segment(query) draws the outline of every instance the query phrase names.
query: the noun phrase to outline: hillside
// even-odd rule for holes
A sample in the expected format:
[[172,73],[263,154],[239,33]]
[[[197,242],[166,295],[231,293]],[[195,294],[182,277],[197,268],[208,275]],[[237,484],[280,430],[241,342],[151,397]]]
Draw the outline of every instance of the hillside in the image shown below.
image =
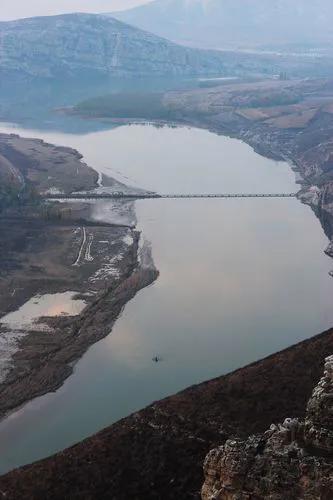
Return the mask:
[[0,75],[16,74],[44,78],[135,76],[178,76],[223,74],[225,70],[225,57],[218,52],[197,50],[183,47],[105,16],[85,14],[70,14],[57,16],[32,18],[0,23]]
[[[212,448],[225,443],[227,438],[245,438],[249,435],[265,431],[273,423],[283,422],[286,417],[304,418],[306,402],[322,374],[324,359],[332,353],[333,330],[323,334],[232,373],[188,389],[174,396],[170,397],[126,418],[83,442],[50,458],[12,472],[0,478],[0,489],[8,500],[56,500],[65,498],[76,499],[150,500],[199,499],[203,478],[203,464],[205,456]],[[280,499],[313,498],[317,497],[275,496]],[[332,498],[330,489],[327,496],[321,496],[323,500]],[[332,467],[326,471],[332,474]]]
[[[26,79],[42,81],[45,89],[50,82],[61,82],[63,91],[70,81],[76,81],[75,87],[78,94],[85,88],[103,82],[110,86],[117,81],[134,81],[138,84],[143,79],[151,81],[160,79],[169,80],[203,77],[227,77],[232,76],[243,77],[272,76],[285,71],[290,77],[307,76],[326,76],[332,73],[333,59],[301,57],[297,58],[288,56],[280,57],[273,54],[262,54],[198,49],[182,46],[104,15],[84,14],[71,14],[66,15],[32,18],[7,22],[0,22],[0,71],[1,95],[7,96],[10,89],[15,88],[15,81],[23,82],[24,90],[23,94],[32,92],[34,85],[26,86]],[[0,111],[4,107],[4,114],[8,103],[0,102]],[[21,98],[14,90],[14,103]],[[54,99],[55,94],[51,93],[50,102]]]
[[287,44],[314,45],[333,41],[333,32],[331,22],[333,11],[333,6],[331,0],[295,0],[291,2],[287,0],[264,1],[260,0],[156,0],[151,3],[133,9],[113,14],[116,18],[157,34],[179,42],[197,46],[218,48],[225,47],[235,47],[274,44],[272,45]]

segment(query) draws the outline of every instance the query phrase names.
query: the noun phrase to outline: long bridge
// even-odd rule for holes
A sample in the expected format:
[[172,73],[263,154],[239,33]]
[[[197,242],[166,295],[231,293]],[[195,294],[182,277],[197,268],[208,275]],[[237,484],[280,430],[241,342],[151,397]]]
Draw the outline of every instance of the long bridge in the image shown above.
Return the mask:
[[112,193],[85,193],[63,194],[55,194],[45,195],[44,198],[49,200],[53,199],[58,200],[66,199],[70,200],[99,199],[130,199],[134,200],[145,199],[176,199],[221,198],[219,199],[226,198],[292,198],[296,197],[296,193],[230,193],[232,194],[224,193],[210,194],[205,193],[193,194],[168,194],[146,193],[132,193],[114,192]]

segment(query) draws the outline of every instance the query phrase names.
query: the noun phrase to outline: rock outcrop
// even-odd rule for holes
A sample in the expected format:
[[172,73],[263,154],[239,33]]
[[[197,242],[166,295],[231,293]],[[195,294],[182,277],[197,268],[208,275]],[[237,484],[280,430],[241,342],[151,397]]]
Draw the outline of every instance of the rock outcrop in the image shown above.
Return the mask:
[[202,489],[202,500],[239,500],[243,499],[306,500],[328,500],[333,498],[333,356],[326,358],[324,375],[314,390],[308,404],[304,421],[288,418],[282,424],[276,425],[272,424],[269,430],[262,434],[250,437],[246,440],[229,440],[222,446],[211,451],[206,458],[204,466],[205,482]]
[[314,390],[307,406],[307,410],[304,428],[304,438],[306,445],[311,447],[324,453],[330,454],[333,460],[333,355],[326,359],[324,376]]

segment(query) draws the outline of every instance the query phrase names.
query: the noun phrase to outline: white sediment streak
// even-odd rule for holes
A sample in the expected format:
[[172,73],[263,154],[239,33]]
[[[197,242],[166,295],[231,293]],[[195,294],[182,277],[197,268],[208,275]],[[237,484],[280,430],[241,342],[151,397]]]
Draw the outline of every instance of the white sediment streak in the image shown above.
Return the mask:
[[98,187],[102,188],[103,186],[103,174],[102,172],[98,172],[98,178],[97,183]]
[[89,278],[89,282],[93,283],[111,277],[117,278],[120,276],[119,263],[123,258],[123,255],[120,254],[113,257],[107,262],[105,262],[102,266],[94,275]]
[[50,194],[48,195],[61,195],[65,194],[64,191],[59,189],[55,187],[52,187],[48,189],[45,193],[46,195]]
[[146,239],[145,238],[141,232],[139,243],[138,259],[140,267],[143,269],[154,269],[155,267],[152,255],[152,247],[151,242]]
[[85,245],[86,245],[87,237],[86,230],[84,226],[82,229],[81,227],[82,235],[82,241],[78,255],[77,259],[76,260],[73,265],[74,266],[79,266],[81,260]]
[[131,233],[132,232],[129,232],[124,236],[122,241],[128,246],[129,246],[133,245],[134,239],[133,241],[133,237]]
[[114,52],[111,61],[111,67],[115,67],[118,66],[119,53],[119,49],[121,40],[121,35],[118,33],[116,33],[115,36],[116,37],[115,44]]
[[94,259],[91,255],[91,247],[94,239],[93,234],[90,234],[88,239],[88,243],[86,247],[85,256],[85,260],[89,262],[93,261]]

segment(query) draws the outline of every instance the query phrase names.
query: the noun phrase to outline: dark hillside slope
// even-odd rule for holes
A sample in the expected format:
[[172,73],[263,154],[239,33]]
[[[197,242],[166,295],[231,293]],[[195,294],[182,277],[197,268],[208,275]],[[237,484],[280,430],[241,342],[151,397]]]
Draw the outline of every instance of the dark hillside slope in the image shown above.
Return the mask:
[[198,499],[203,480],[202,465],[207,452],[214,447],[223,443],[230,436],[244,436],[266,430],[272,422],[278,423],[288,417],[303,417],[307,400],[322,374],[324,358],[333,352],[333,329],[320,335],[230,374],[191,388],[155,404],[117,423],[74,447],[36,464],[20,469],[0,478],[0,489],[6,500],[21,500],[96,499],[129,500]]

